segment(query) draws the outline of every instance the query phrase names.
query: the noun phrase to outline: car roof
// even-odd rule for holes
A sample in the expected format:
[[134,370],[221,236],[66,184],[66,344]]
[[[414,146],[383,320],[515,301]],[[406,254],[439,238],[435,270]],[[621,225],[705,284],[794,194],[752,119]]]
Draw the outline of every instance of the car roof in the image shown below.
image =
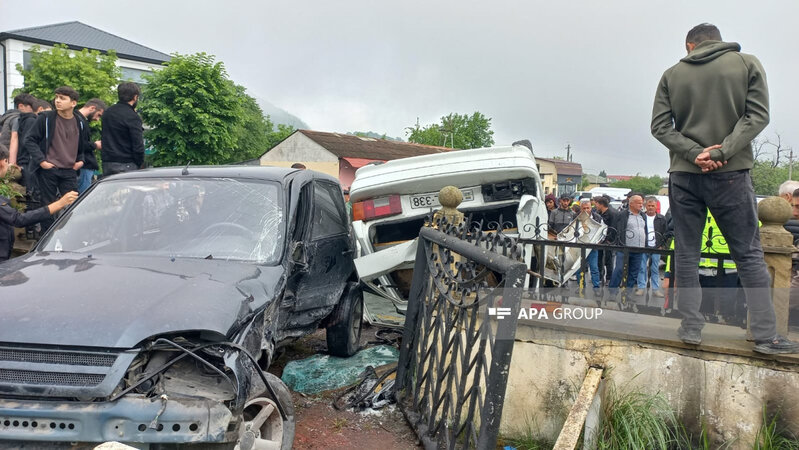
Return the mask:
[[[219,166],[199,166],[152,168],[122,173],[107,177],[103,180],[140,179],[147,178],[172,178],[184,176],[206,178],[244,178],[279,182],[284,185],[296,178],[310,178],[324,180],[339,184],[337,179],[326,174],[310,170],[297,169],[280,167],[266,166],[223,165]],[[184,168],[188,173],[184,175]]]

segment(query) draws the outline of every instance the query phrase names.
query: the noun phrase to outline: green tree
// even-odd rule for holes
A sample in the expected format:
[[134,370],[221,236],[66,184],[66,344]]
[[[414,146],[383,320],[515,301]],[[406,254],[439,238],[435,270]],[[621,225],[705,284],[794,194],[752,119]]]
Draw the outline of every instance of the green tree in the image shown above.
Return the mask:
[[241,101],[241,114],[240,119],[237,123],[234,131],[235,137],[234,155],[240,155],[241,160],[246,160],[257,158],[271,148],[270,134],[273,130],[273,125],[269,118],[264,116],[263,112],[255,99],[246,93],[246,89],[242,86],[236,85],[236,92]]
[[25,70],[21,64],[16,64],[16,69],[24,78],[24,88],[13,91],[15,95],[20,92],[27,92],[41,99],[50,100],[54,98],[54,90],[61,86],[71,86],[80,93],[80,104],[92,98],[99,98],[110,104],[116,102],[116,87],[122,71],[116,66],[117,57],[115,51],[109,50],[105,55],[95,50],[72,51],[62,44],[56,44],[51,50],[43,51],[36,45],[30,50],[31,56],[29,69]]
[[494,144],[493,136],[494,132],[491,128],[491,119],[486,117],[481,112],[474,112],[471,116],[452,113],[441,118],[441,122],[422,127],[418,123],[413,127],[408,127],[406,132],[409,142],[427,145],[444,146],[459,149],[466,149],[488,147]]
[[229,78],[222,62],[215,62],[214,56],[203,53],[190,55],[174,54],[164,68],[153,73],[144,75],[147,83],[143,88],[140,112],[145,123],[152,127],[144,133],[147,140],[156,150],[151,162],[156,166],[185,164],[190,161],[195,165],[229,163],[247,159],[250,150],[242,150],[245,146],[256,145],[257,138],[244,137],[241,130],[243,120],[253,120],[254,110],[251,104],[246,114],[248,100]]
[[[775,167],[772,161],[756,160],[753,167],[751,174],[755,194],[760,195],[774,196],[778,195],[778,191],[780,184],[788,180],[788,164],[779,165]],[[798,169],[795,164],[794,172]]]
[[[278,124],[273,127],[268,136],[269,147],[270,149],[286,138],[296,130],[293,126],[284,124]],[[267,116],[267,120],[271,123],[269,116]]]
[[605,178],[607,178],[607,175],[605,170],[603,170],[599,172],[598,176]]
[[629,180],[623,181],[619,181],[612,183],[611,187],[629,188],[634,192],[641,193],[645,195],[652,195],[657,194],[662,185],[662,178],[656,175],[655,176],[647,177],[637,176],[633,177]]

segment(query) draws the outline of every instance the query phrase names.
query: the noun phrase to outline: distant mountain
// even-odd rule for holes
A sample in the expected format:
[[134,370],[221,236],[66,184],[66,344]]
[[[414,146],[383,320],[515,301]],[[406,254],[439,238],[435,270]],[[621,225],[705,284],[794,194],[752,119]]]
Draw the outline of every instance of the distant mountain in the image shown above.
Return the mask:
[[350,135],[355,135],[363,137],[367,137],[377,139],[381,139],[393,141],[404,142],[403,138],[397,137],[390,137],[385,134],[377,133],[372,131],[364,132],[355,131],[346,133]]
[[271,121],[275,124],[280,124],[289,125],[297,129],[311,129],[304,121],[290,113],[276,106],[267,100],[256,96],[255,98],[262,110],[264,114],[269,116]]

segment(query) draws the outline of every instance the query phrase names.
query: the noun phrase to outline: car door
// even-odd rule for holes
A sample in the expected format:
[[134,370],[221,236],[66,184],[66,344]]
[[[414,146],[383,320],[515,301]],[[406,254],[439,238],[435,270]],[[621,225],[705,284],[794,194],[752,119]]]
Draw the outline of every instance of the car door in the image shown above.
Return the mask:
[[322,308],[331,309],[338,302],[348,279],[353,272],[352,254],[353,249],[349,231],[349,224],[340,187],[331,182],[317,180],[313,183],[312,204],[310,219],[310,228],[306,233],[306,240],[304,245],[307,264],[307,270],[297,287],[297,299],[295,310],[301,311]]

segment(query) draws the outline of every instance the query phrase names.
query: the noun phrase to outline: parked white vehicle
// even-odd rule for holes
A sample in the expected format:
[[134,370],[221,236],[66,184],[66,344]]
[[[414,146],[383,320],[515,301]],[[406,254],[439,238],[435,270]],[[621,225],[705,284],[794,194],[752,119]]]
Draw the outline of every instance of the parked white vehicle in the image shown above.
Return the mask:
[[[359,257],[355,261],[359,277],[364,284],[379,296],[391,301],[398,310],[404,311],[409,293],[413,263],[416,251],[416,239],[428,216],[440,206],[437,195],[441,188],[451,185],[461,189],[463,200],[458,209],[471,218],[473,224],[481,222],[484,230],[501,228],[506,235],[534,238],[537,226],[541,235],[546,236],[547,212],[544,204],[540,178],[532,150],[524,145],[455,151],[394,160],[383,164],[366,166],[359,169],[350,189],[353,215],[353,229],[359,248]],[[365,318],[371,322],[381,322],[366,306]],[[528,265],[533,251],[525,251]]]
[[623,200],[632,189],[626,188],[600,187],[595,187],[587,191],[591,193],[592,197],[597,197],[603,195],[607,195],[613,200]]

